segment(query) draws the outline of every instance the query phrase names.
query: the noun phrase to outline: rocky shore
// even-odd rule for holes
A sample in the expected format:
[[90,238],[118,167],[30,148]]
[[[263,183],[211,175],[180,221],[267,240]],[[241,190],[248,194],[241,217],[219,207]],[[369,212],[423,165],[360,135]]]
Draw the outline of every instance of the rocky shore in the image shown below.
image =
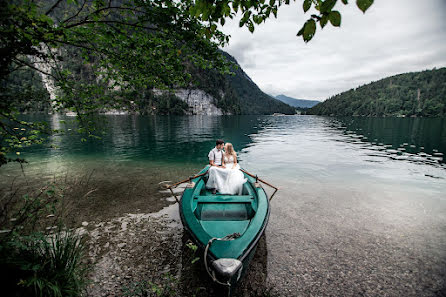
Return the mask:
[[[91,282],[87,290],[87,296],[145,296],[140,294],[145,290],[149,291],[153,288],[170,292],[168,296],[227,296],[226,289],[213,284],[204,270],[201,260],[191,263],[199,255],[187,247],[188,239],[183,230],[177,214],[178,210],[178,204],[172,204],[161,211],[153,214],[130,214],[104,222],[83,222],[82,227],[77,229],[79,233],[85,235],[88,240],[89,256],[92,266],[90,277]],[[236,292],[234,296],[262,296],[266,292],[271,292],[266,283],[266,242],[264,237],[259,245],[255,259],[250,266],[250,271]]]
[[[383,185],[360,184],[347,188],[334,184],[323,184],[316,181],[300,181],[298,186],[275,181],[281,188],[271,204],[272,213],[265,235],[260,242],[247,273],[233,296],[414,296],[437,297],[446,296],[446,270],[445,203],[427,190],[423,199],[409,189]],[[179,176],[187,176],[187,172],[194,172],[194,168],[185,168],[181,171],[149,169],[136,166],[131,170],[123,171],[120,166],[97,169],[83,168],[84,176],[48,175],[48,179],[65,185],[66,192],[64,205],[67,209],[66,223],[85,236],[88,249],[87,258],[91,266],[86,296],[154,296],[162,291],[167,296],[227,296],[226,290],[211,283],[201,260],[191,263],[198,255],[187,247],[188,239],[184,233],[178,215],[178,207],[170,193],[159,189],[159,181],[177,180]],[[35,180],[28,176],[27,182],[11,174],[2,176],[7,185],[35,187],[41,180],[40,174]]]

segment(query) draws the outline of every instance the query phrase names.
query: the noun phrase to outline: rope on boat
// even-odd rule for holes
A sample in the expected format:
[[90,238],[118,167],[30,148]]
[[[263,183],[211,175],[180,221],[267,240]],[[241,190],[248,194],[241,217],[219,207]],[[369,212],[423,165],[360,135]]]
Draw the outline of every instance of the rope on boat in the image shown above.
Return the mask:
[[[228,288],[228,296],[230,296],[230,290],[231,288],[230,279],[225,283],[219,281],[215,275],[215,272],[210,270],[208,266],[207,259],[207,255],[210,247],[214,241],[231,241],[236,239],[240,237],[241,235],[240,233],[236,232],[235,233],[227,235],[221,238],[214,237],[209,240],[207,245],[206,246],[204,254],[204,262],[205,268],[207,272],[214,282],[215,282],[221,285],[229,287]],[[238,278],[240,278],[241,273],[243,269],[243,263],[242,266],[239,270],[239,273]]]

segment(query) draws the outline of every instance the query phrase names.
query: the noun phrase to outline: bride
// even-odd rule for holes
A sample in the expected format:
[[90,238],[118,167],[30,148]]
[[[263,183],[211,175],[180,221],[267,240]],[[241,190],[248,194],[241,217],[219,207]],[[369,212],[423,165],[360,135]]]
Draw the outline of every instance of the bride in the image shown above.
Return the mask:
[[244,178],[244,174],[240,171],[240,167],[237,161],[237,156],[235,152],[231,143],[226,143],[224,148],[225,148],[223,159],[223,164],[226,168],[218,168],[218,174],[209,174],[209,179],[206,185],[207,188],[214,188],[221,194],[237,195],[241,195],[243,188],[243,184],[248,180]]

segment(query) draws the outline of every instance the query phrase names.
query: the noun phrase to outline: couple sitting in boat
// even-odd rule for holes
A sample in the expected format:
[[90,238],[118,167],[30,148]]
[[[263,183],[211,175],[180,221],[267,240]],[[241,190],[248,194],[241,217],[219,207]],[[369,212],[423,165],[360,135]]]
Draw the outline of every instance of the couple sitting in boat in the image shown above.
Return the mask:
[[211,167],[208,172],[209,176],[208,180],[206,184],[206,188],[212,190],[212,194],[221,193],[219,194],[241,195],[244,183],[248,180],[244,178],[244,174],[240,171],[240,167],[237,161],[237,156],[231,143],[225,143],[220,139],[216,141],[216,147],[209,152],[209,163]]

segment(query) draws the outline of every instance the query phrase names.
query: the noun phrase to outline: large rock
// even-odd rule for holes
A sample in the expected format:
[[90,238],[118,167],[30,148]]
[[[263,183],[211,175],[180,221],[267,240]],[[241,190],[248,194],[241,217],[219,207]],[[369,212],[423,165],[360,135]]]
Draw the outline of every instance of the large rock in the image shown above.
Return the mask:
[[[189,110],[186,114],[193,115],[222,115],[225,113],[215,105],[216,99],[212,96],[202,90],[196,89],[178,89],[174,91],[174,95],[189,105]],[[155,95],[161,95],[165,92],[155,89],[154,92]]]

